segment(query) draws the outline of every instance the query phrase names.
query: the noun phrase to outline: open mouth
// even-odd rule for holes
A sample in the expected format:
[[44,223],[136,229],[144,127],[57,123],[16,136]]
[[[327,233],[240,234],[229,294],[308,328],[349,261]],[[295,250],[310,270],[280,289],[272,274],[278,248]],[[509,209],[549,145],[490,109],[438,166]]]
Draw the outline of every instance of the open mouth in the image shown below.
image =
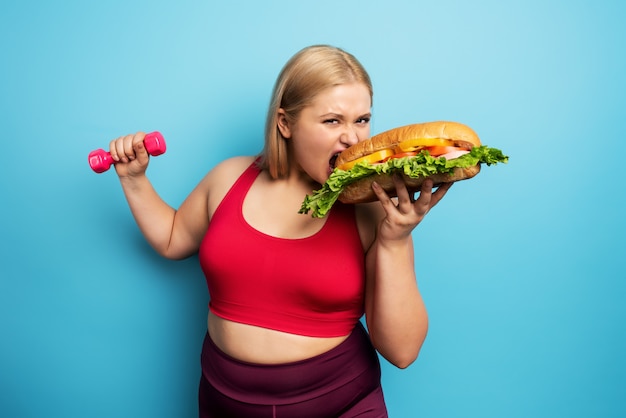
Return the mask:
[[339,153],[337,153],[330,158],[329,162],[329,166],[331,170],[334,170]]

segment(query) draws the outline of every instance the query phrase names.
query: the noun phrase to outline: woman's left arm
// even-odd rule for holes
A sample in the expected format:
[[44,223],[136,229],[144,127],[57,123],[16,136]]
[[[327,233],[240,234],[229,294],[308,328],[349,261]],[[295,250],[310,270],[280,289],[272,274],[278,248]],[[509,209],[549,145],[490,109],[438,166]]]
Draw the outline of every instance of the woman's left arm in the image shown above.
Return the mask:
[[433,193],[431,181],[425,181],[418,197],[414,202],[401,179],[394,178],[398,195],[397,204],[380,188],[374,185],[374,190],[384,209],[384,217],[378,224],[376,237],[366,256],[367,275],[366,280],[365,308],[366,320],[372,342],[378,352],[390,362],[400,368],[405,368],[415,361],[426,336],[428,327],[428,318],[425,306],[418,288],[416,277],[412,231],[422,220],[429,210],[441,200],[452,183],[442,185]]

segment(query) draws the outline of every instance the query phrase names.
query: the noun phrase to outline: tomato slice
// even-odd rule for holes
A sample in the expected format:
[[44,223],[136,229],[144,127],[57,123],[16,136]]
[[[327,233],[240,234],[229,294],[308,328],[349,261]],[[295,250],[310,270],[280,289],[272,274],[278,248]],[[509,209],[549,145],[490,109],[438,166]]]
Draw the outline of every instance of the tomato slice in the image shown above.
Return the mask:
[[429,154],[434,157],[437,157],[441,155],[455,151],[459,150],[461,149],[457,147],[447,146],[435,146],[433,147],[428,147],[424,148],[429,152]]
[[399,149],[404,152],[411,151],[415,151],[425,147],[451,146],[455,143],[451,140],[439,138],[416,138],[403,141],[398,144]]
[[377,151],[373,153],[357,159],[352,161],[347,162],[337,167],[339,169],[344,170],[348,170],[358,163],[363,162],[367,162],[371,164],[374,164],[382,161],[390,156],[394,154],[394,151],[390,149],[385,149]]

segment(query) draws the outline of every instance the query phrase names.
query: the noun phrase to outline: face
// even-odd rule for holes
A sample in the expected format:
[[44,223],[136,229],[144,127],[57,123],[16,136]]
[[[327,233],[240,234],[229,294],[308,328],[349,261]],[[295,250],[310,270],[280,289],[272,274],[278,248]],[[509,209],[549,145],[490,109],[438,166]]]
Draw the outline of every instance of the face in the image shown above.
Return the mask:
[[328,88],[316,96],[310,105],[304,108],[294,124],[288,124],[283,117],[279,117],[279,128],[282,134],[289,142],[292,161],[294,168],[304,173],[316,182],[321,184],[325,182],[334,168],[334,161],[339,153],[352,145],[369,138],[370,134],[371,100],[368,88],[363,83],[351,83]]

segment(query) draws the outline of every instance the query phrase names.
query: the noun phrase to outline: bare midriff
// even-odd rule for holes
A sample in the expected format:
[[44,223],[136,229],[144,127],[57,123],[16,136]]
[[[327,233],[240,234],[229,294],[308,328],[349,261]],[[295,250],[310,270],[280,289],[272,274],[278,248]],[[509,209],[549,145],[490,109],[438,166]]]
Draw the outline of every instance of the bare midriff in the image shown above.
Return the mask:
[[283,364],[308,359],[324,353],[341,344],[349,336],[331,337],[312,337],[293,334],[230,321],[209,313],[208,320],[209,335],[217,347],[226,354],[241,361],[259,364]]

